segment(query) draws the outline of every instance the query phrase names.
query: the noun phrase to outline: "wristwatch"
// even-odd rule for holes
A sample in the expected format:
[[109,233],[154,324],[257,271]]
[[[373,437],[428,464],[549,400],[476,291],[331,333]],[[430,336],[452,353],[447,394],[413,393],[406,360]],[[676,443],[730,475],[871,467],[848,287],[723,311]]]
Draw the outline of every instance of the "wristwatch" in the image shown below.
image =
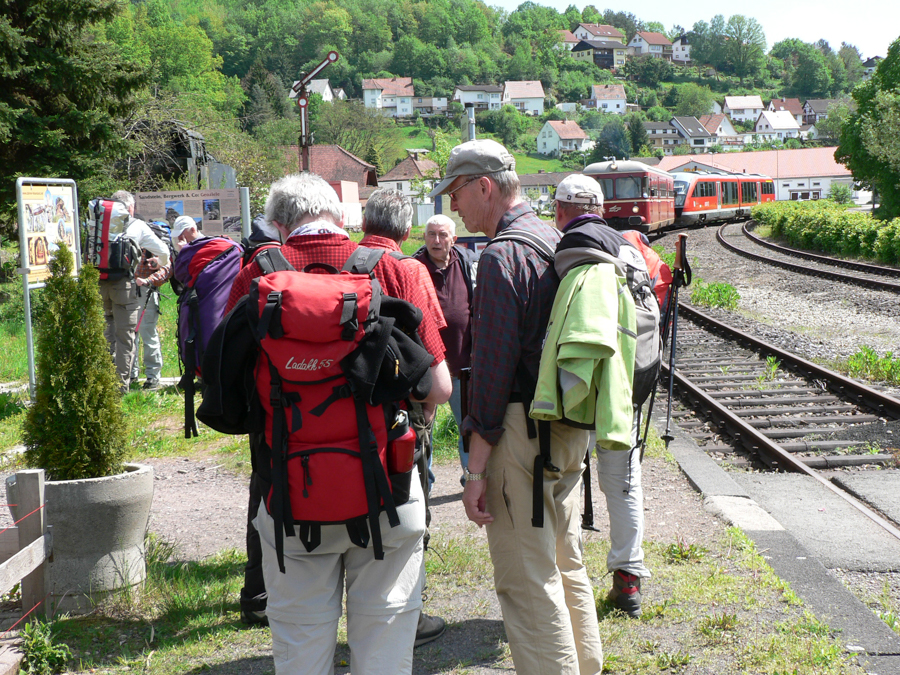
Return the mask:
[[488,475],[487,471],[485,470],[479,473],[471,473],[468,469],[468,467],[464,467],[464,477],[466,481],[477,481],[486,479]]

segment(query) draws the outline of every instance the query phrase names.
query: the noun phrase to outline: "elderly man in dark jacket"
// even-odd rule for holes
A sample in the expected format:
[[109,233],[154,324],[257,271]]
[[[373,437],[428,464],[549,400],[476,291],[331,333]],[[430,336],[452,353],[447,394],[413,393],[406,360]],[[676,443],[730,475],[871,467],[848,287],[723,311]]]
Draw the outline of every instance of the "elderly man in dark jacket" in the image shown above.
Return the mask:
[[[422,262],[430,273],[447,326],[439,330],[445,346],[445,355],[450,372],[453,388],[450,404],[458,429],[462,426],[460,376],[471,368],[471,312],[477,255],[473,250],[457,245],[456,223],[446,215],[438,214],[427,220],[424,236],[426,244],[412,255]],[[469,459],[460,433],[458,452],[463,470],[467,467]]]

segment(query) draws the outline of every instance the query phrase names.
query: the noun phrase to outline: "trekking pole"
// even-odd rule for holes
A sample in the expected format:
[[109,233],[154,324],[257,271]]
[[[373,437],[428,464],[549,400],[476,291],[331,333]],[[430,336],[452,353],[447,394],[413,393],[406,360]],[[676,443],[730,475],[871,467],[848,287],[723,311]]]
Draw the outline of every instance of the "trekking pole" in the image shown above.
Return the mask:
[[[147,299],[146,299],[137,324],[134,330],[135,336],[135,344],[139,338],[139,330],[150,300],[153,294],[153,290],[152,286],[148,285]],[[136,364],[138,355],[138,348],[136,343],[135,345],[135,349],[128,373],[130,377]],[[141,290],[139,286],[137,290]]]
[[677,342],[678,297],[678,288],[690,285],[691,279],[691,272],[686,253],[687,234],[680,234],[676,246],[676,253],[670,309],[666,312],[671,314],[671,340],[669,344],[669,370],[667,410],[665,433],[662,437],[668,449],[669,442],[675,438],[671,433],[671,420],[672,400],[674,384],[675,357]]

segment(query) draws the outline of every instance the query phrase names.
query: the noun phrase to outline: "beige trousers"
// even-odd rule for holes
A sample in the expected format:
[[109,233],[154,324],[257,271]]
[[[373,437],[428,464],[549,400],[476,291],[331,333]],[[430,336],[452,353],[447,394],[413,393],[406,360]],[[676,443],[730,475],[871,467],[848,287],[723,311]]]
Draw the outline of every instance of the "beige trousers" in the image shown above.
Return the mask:
[[544,528],[534,528],[532,522],[534,457],[540,452],[537,439],[528,439],[523,404],[514,402],[508,406],[504,422],[504,434],[492,451],[488,462],[487,511],[495,517],[487,530],[496,586],[514,664],[519,675],[597,675],[601,672],[603,657],[593,590],[584,564],[579,514],[583,463],[589,443],[589,432],[552,422],[551,459],[561,472],[543,472]]

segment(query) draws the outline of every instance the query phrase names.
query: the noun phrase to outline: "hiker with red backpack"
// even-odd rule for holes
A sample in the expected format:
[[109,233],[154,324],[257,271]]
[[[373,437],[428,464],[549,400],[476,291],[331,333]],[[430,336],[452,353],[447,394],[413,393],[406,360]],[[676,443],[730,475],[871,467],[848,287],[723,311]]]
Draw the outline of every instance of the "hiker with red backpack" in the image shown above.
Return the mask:
[[140,290],[133,276],[143,250],[148,250],[164,267],[170,263],[167,245],[161,242],[145,222],[134,217],[135,199],[131,193],[120,189],[109,199],[95,199],[89,203],[89,216],[92,221],[89,234],[88,249],[89,260],[100,270],[99,283],[106,323],[105,336],[114,360],[122,394],[128,392],[131,380],[131,371],[136,353],[136,330],[143,304],[139,296]]
[[[470,436],[463,501],[468,518],[487,531],[497,593],[516,671],[523,674],[565,672],[600,675],[603,657],[593,590],[582,556],[582,539],[578,511],[584,458],[589,446],[589,431],[549,421],[538,431],[527,413],[535,388],[542,347],[559,280],[552,266],[530,245],[512,240],[492,241],[511,231],[539,237],[555,245],[561,236],[552,226],[542,222],[521,198],[514,157],[500,144],[490,140],[474,140],[460,144],[451,151],[445,177],[429,196],[446,195],[470,232],[482,232],[491,239],[479,259],[472,312],[472,367],[468,413],[461,432]],[[550,454],[543,454],[540,433]]]
[[[226,317],[214,339],[224,362],[237,363],[229,351],[247,331],[240,330],[239,321],[251,321],[249,367],[236,377],[241,383],[245,374],[255,378],[256,430],[266,433],[255,460],[265,494],[256,522],[261,541],[269,623],[277,673],[332,673],[344,584],[346,580],[347,628],[353,674],[409,673],[421,604],[422,564],[425,515],[421,486],[411,452],[402,467],[395,467],[388,412],[403,426],[406,415],[395,411],[397,401],[414,393],[419,400],[435,405],[448,401],[451,387],[440,338],[432,317],[415,308],[425,304],[414,277],[401,262],[379,251],[358,247],[344,232],[342,207],[334,190],[321,177],[306,173],[284,177],[272,185],[266,204],[266,219],[284,238],[279,256],[294,269],[263,274],[257,258],[237,275],[229,297]],[[210,383],[198,414],[205,423],[230,425],[228,395],[238,388],[223,381]],[[363,498],[362,516],[336,515],[347,504],[354,505]],[[425,371],[410,367],[409,355],[426,355]],[[389,359],[372,365],[365,356],[372,350]],[[204,361],[205,377],[218,373],[212,361]],[[394,324],[418,326],[411,337]],[[366,488],[359,488],[356,470],[361,465]],[[406,495],[393,481],[406,476]],[[398,311],[387,323],[378,313]],[[346,466],[346,476],[333,467]],[[367,317],[375,321],[370,334]],[[325,311],[336,301],[336,312]],[[229,433],[242,433],[242,424]],[[244,405],[233,409],[246,414]]]

